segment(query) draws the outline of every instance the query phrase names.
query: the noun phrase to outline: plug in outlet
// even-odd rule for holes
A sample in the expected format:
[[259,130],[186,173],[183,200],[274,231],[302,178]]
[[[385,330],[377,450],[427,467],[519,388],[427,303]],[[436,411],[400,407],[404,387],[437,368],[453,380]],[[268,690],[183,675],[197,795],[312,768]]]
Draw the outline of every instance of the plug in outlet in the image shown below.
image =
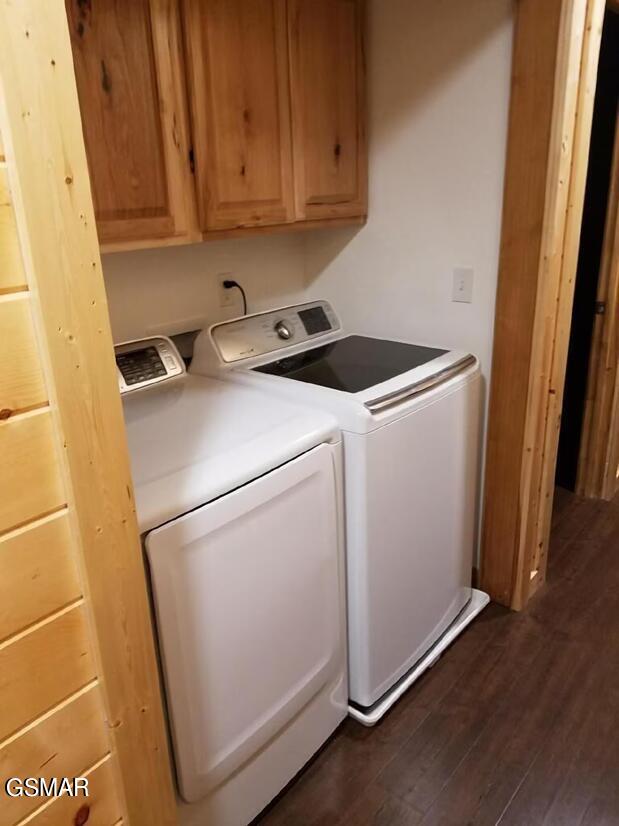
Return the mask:
[[474,272],[473,268],[454,268],[453,277],[452,302],[472,303],[473,299],[473,294]]
[[224,282],[228,280],[233,280],[233,276],[232,273],[222,273],[218,275],[219,305],[221,309],[236,308],[238,299],[237,290],[224,288]]

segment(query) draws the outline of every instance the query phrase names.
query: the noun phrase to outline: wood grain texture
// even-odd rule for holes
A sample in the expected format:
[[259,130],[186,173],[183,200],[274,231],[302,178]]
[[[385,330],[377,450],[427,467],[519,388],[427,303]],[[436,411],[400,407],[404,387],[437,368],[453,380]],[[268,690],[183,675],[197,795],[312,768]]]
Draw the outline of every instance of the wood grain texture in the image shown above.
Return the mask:
[[0,536],[0,569],[3,573],[0,577],[0,642],[80,598],[81,592],[67,510],[63,510],[34,524],[29,523],[16,531]]
[[[563,7],[557,53],[554,98],[547,170],[547,181],[531,349],[525,430],[525,448],[521,473],[522,509],[512,606],[518,609],[525,605],[531,594],[543,584],[547,548],[543,546],[546,530],[544,497],[548,491],[550,499],[548,514],[549,521],[554,487],[555,461],[559,435],[559,423],[557,419],[553,445],[548,429],[552,395],[559,395],[559,414],[562,406],[565,365],[561,376],[555,376],[559,386],[555,388],[552,383],[553,362],[557,356],[557,329],[562,320],[566,321],[568,335],[565,341],[565,361],[567,357],[574,281],[576,273],[577,247],[568,291],[561,278],[568,268],[563,259],[568,220],[569,194],[573,186],[574,170],[572,165],[576,135],[576,120],[584,38],[588,0],[571,0]],[[586,163],[578,170],[585,176],[587,152],[582,160]],[[550,491],[543,484],[545,475],[549,477]]]
[[[51,0],[42,6],[37,0],[0,1],[0,119],[28,281],[36,298],[35,315],[49,382],[52,411],[64,445],[61,464],[65,469],[73,532],[96,661],[96,672],[100,677],[112,744],[117,763],[118,797],[123,820],[136,825],[173,826],[176,822],[173,787],[141,547],[138,533],[129,462],[98,243],[64,0]],[[27,636],[7,646],[3,654],[26,644]],[[72,668],[64,667],[61,672],[73,677]]]
[[294,219],[286,12],[286,0],[187,0],[184,4],[197,184],[201,226],[204,231],[285,223]]
[[2,645],[0,649],[0,705],[2,712],[0,719],[0,741],[47,711],[95,678],[95,671],[86,616],[83,605],[79,605],[18,638]]
[[2,166],[0,170],[0,294],[25,289],[26,279],[23,267],[13,208],[8,183],[8,176],[6,167]]
[[99,235],[102,242],[147,238],[154,239],[189,235],[195,228],[195,211],[190,170],[186,106],[184,102],[182,55],[180,51],[178,5],[170,0],[138,0],[128,3],[117,0],[98,0],[95,4],[66,0],[84,131]]
[[367,730],[348,718],[312,763],[260,820],[261,826],[464,826],[614,826],[619,820],[619,763],[616,746],[619,735],[619,696],[615,687],[619,657],[619,566],[615,563],[619,538],[619,499],[609,503],[591,502],[559,490],[550,547],[548,586],[530,602],[526,612],[514,613],[494,605],[485,610],[424,677],[405,694],[379,726]]
[[0,533],[55,510],[66,504],[66,494],[61,470],[59,466],[54,425],[49,409],[43,409],[0,422],[0,452],[4,467],[11,470],[0,475]]
[[[78,812],[83,811],[83,807],[88,806],[88,815],[87,826],[119,826],[119,821],[121,810],[114,784],[114,780],[117,769],[114,758],[109,758],[85,775],[89,782],[89,794],[88,799],[82,796],[71,798],[64,795],[56,799],[49,805],[40,810],[28,823],[35,826],[72,826],[77,822]],[[136,820],[136,826],[141,826],[142,821]]]
[[612,170],[598,287],[597,301],[605,303],[606,309],[604,315],[596,315],[592,339],[589,372],[578,470],[577,491],[585,496],[612,499],[619,486],[619,239],[619,118],[616,125]]
[[223,230],[207,232],[203,234],[204,241],[221,240],[228,238],[245,237],[317,230],[341,227],[363,227],[367,221],[366,216],[354,217],[335,218],[307,221],[297,221],[287,224],[270,226]]
[[361,216],[367,214],[367,160],[365,109],[364,3],[360,0],[289,0],[289,24],[296,214],[298,220],[348,216]]
[[546,194],[547,168],[552,121],[556,60],[562,1],[547,2],[541,15],[535,2],[524,0],[516,6],[509,129],[494,336],[493,362],[488,425],[481,568],[482,586],[497,602],[511,605],[521,529],[520,518],[526,503],[522,501],[521,482],[530,365]]
[[5,417],[43,405],[48,400],[40,363],[32,318],[30,299],[26,291],[0,297],[0,410]]
[[[562,85],[566,90],[565,114],[555,142],[564,141],[564,134],[573,134],[569,172],[569,184],[566,195],[553,206],[560,226],[565,214],[563,233],[558,232],[552,267],[541,274],[547,290],[542,315],[551,317],[552,348],[545,349],[534,368],[548,377],[547,384],[541,388],[539,403],[545,414],[544,430],[540,431],[541,449],[536,452],[540,460],[537,475],[539,491],[536,517],[531,521],[527,546],[531,551],[525,567],[536,574],[521,597],[523,604],[532,591],[545,583],[557,460],[567,364],[583,214],[596,85],[605,8],[605,0],[588,0],[583,23],[574,21],[569,34],[562,39],[582,40],[580,66],[578,62],[578,49],[566,62],[569,67]],[[568,176],[560,167],[557,172],[558,190],[562,180]],[[544,343],[547,335],[541,335],[538,339]]]
[[[108,753],[109,741],[102,713],[102,702],[98,687],[94,685],[61,707],[0,748],[0,774],[1,778],[18,777],[42,777],[48,779],[55,777],[79,777],[88,768],[94,765]],[[41,805],[41,799],[25,797],[11,797],[2,793],[0,797],[0,823],[7,824],[17,823]]]
[[514,46],[512,94],[497,303],[489,422],[482,549],[482,585],[497,601],[515,608],[521,608],[544,579],[553,484],[578,243],[597,62],[601,29],[592,23],[600,19],[602,0],[555,0],[543,6],[524,0],[518,4]]

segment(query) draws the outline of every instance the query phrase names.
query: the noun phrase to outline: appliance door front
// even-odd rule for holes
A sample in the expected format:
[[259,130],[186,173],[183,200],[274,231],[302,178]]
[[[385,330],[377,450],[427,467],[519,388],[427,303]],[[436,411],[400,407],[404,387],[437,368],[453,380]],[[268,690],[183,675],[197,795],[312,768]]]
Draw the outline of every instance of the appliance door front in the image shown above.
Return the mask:
[[478,376],[461,381],[447,390],[433,391],[416,403],[412,411],[366,435],[345,433],[345,462],[347,501],[347,525],[350,699],[366,708],[375,702],[426,653],[470,600],[476,517],[479,464],[480,384]]
[[343,670],[344,651],[341,622],[339,547],[334,449],[324,444],[254,481],[150,533],[146,538],[180,792],[187,802],[199,800],[242,768],[290,723],[319,692]]

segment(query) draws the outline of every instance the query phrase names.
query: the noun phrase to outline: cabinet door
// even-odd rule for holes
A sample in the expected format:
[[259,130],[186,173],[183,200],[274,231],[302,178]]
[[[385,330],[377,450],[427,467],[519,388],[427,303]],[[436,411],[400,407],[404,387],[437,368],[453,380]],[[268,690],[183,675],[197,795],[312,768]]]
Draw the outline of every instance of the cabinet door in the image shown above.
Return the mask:
[[289,24],[296,208],[298,220],[324,219],[341,217],[364,216],[367,212],[367,155],[365,131],[364,91],[365,75],[363,45],[364,9],[362,0],[289,0]]
[[193,177],[191,173],[178,4],[173,0],[66,0],[78,91],[100,243],[104,245],[139,241],[155,243],[164,239],[187,237],[196,231]]
[[202,228],[206,231],[284,223],[294,219],[291,137],[285,0],[186,0],[185,9],[199,209]]

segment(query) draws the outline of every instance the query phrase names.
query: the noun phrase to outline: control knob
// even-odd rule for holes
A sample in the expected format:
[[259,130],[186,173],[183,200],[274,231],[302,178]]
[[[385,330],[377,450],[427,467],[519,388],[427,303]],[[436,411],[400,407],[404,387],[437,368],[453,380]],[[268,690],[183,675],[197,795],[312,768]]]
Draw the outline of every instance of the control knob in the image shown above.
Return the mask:
[[275,325],[274,329],[280,339],[287,341],[293,337],[293,331],[289,325],[285,320],[279,320]]

